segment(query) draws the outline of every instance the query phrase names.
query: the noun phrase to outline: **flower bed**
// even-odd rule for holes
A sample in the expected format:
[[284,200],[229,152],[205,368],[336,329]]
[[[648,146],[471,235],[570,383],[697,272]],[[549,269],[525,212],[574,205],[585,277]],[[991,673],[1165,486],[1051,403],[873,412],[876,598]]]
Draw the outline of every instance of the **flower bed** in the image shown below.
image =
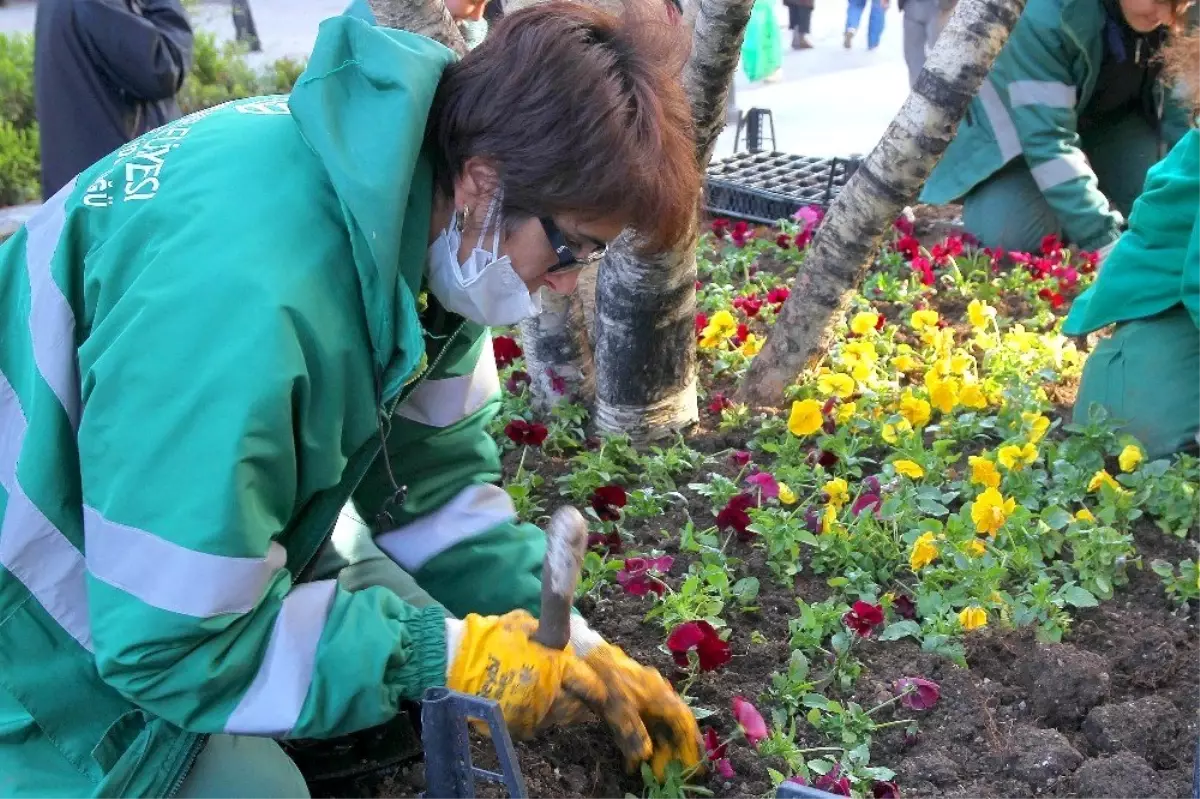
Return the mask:
[[701,425],[683,437],[639,452],[621,438],[585,439],[585,411],[564,401],[549,418],[534,418],[516,342],[501,336],[496,347],[508,393],[494,432],[507,445],[506,483],[522,517],[537,520],[564,501],[586,509],[594,528],[578,604],[595,628],[634,657],[667,673],[701,719],[711,763],[690,787],[678,773],[660,785],[647,774],[624,776],[615,747],[599,724],[517,746],[531,795],[609,796],[768,795],[786,778],[852,796],[1187,795],[1196,725],[1196,624],[1197,459],[1149,461],[1102,416],[1064,424],[1084,355],[1056,329],[1066,306],[1091,279],[1095,259],[1046,240],[1039,254],[991,253],[957,236],[925,246],[902,220],[840,326],[829,355],[791,388],[787,413],[757,417],[730,399],[783,301],[821,215],[806,209],[773,232],[717,221],[701,242],[696,331],[700,353]]

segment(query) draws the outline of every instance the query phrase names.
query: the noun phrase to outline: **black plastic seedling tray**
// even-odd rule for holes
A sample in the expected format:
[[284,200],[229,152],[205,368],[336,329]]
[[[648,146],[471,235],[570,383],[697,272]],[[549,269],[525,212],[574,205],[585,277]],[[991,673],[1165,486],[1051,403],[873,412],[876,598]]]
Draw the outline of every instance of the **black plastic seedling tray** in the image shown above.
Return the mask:
[[777,152],[742,153],[711,163],[706,175],[705,208],[712,216],[743,220],[763,224],[772,224],[793,214],[803,206],[814,205],[827,209],[861,162],[857,157],[841,158],[817,158]]

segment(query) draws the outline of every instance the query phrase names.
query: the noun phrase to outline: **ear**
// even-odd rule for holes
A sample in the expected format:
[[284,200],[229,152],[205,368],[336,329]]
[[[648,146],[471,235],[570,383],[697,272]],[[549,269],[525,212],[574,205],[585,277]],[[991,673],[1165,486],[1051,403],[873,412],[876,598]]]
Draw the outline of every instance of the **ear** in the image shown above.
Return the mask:
[[499,184],[498,173],[489,161],[478,156],[471,156],[465,161],[460,175],[454,181],[455,203],[456,209],[468,208],[484,210]]

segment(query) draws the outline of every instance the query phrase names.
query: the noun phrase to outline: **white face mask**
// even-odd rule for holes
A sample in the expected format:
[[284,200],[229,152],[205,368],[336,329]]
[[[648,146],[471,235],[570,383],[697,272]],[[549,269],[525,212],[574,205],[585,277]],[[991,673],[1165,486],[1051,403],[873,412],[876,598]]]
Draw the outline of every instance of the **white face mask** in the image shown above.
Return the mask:
[[[464,263],[459,263],[458,258],[461,236],[453,216],[449,224],[430,247],[427,266],[430,291],[446,309],[476,323],[489,326],[508,326],[540,313],[541,299],[531,295],[523,280],[517,275],[508,256],[498,258],[501,226],[497,211],[500,201],[498,193],[491,201],[479,240]],[[482,248],[487,229],[493,215],[497,217],[491,252]]]

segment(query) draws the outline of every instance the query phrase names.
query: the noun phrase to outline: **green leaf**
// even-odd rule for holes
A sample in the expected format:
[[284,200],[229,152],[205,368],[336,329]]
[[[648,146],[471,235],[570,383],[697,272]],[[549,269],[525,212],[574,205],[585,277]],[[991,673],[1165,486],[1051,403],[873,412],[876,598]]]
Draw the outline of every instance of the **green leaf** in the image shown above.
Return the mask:
[[1062,596],[1065,601],[1072,606],[1082,608],[1098,606],[1098,601],[1094,595],[1081,586],[1073,585],[1068,587],[1062,592]]
[[947,507],[939,502],[929,499],[920,499],[917,503],[918,509],[923,513],[932,516],[939,517],[947,515],[950,511]]
[[1041,519],[1052,529],[1057,530],[1061,530],[1068,526],[1073,519],[1072,515],[1064,509],[1058,506],[1052,506],[1043,510],[1041,514]]
[[783,774],[769,767],[767,769],[768,774],[773,786],[778,786],[786,779]]
[[826,709],[829,705],[829,700],[824,695],[817,693],[806,693],[802,699],[802,706],[817,709]]
[[1174,568],[1172,564],[1167,561],[1160,559],[1155,559],[1150,562],[1151,570],[1161,577],[1172,577],[1174,574]]
[[732,586],[731,593],[735,597],[743,604],[753,601],[759,595],[760,587],[760,581],[754,577],[745,577],[740,579]]
[[806,715],[806,719],[811,726],[816,727],[818,726],[821,720],[821,711],[817,708],[812,708]]
[[887,781],[891,780],[896,776],[896,772],[886,767],[880,766],[875,767],[865,767],[860,770],[862,775],[871,779],[878,781]]
[[806,764],[810,771],[819,775],[825,775],[832,769],[834,764],[828,760],[821,758],[808,760]]
[[920,625],[916,621],[904,619],[890,624],[879,634],[878,640],[883,641],[891,641],[898,640],[904,637],[911,637],[919,639],[921,631]]

